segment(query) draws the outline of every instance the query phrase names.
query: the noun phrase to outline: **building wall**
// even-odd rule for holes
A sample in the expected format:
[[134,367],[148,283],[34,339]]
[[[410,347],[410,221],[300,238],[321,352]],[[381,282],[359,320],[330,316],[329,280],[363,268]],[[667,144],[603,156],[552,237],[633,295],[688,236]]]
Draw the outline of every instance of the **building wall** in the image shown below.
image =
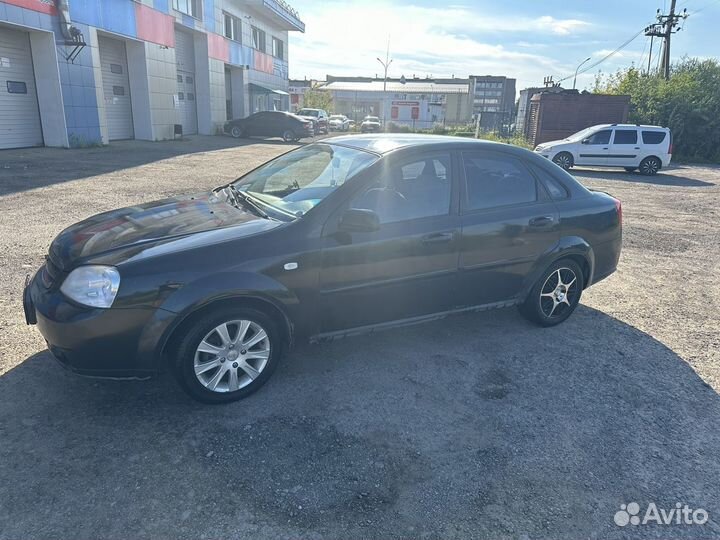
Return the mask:
[[528,137],[533,145],[564,138],[585,128],[600,124],[626,123],[629,110],[630,96],[623,95],[581,94],[576,91],[566,91],[561,93],[541,93],[534,96],[530,101],[530,111],[528,125]]
[[[175,39],[175,27],[189,29],[194,35],[196,59],[196,89],[199,133],[216,134],[226,120],[225,67],[233,69],[233,110],[247,114],[259,108],[271,108],[279,97],[282,110],[287,110],[290,102],[287,95],[251,91],[249,85],[253,83],[265,89],[286,91],[288,86],[288,30],[275,22],[266,3],[249,0],[202,0],[202,12],[197,19],[172,9],[173,0],[72,0],[69,4],[72,23],[83,35],[86,45],[72,62],[64,58],[74,47],[65,45],[57,10],[50,0],[0,0],[0,23],[6,23],[8,27],[30,32],[31,41],[45,56],[34,60],[37,80],[50,84],[56,79],[54,95],[64,114],[53,117],[51,101],[41,103],[41,118],[46,144],[60,146],[108,143],[102,76],[97,37],[103,35],[125,41],[126,47],[135,139],[167,140],[174,136],[174,125],[178,123]],[[237,42],[224,37],[224,11],[241,20],[241,37]],[[265,31],[267,53],[252,48],[251,25]],[[283,40],[284,59],[272,57],[272,36]],[[56,43],[57,59],[47,60],[47,43]],[[43,100],[52,100],[53,91],[46,89]]]

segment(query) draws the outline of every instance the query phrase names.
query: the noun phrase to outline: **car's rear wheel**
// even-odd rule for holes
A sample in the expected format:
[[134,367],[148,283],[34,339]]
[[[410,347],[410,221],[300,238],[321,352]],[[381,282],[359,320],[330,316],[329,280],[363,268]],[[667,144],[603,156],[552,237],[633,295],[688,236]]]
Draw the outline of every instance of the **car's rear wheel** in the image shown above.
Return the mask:
[[642,160],[639,167],[640,173],[647,176],[652,176],[656,174],[660,169],[662,165],[659,159],[653,156],[651,156]]
[[283,340],[272,319],[259,310],[243,308],[221,310],[201,317],[187,330],[178,347],[175,362],[175,372],[182,387],[193,398],[206,403],[226,403],[242,399],[259,389],[271,376],[284,350]]
[[624,169],[628,172],[633,172],[637,170],[637,167],[624,167]]
[[574,164],[574,160],[572,155],[568,152],[561,152],[554,156],[552,161],[557,165],[565,170],[569,170]]
[[243,135],[243,131],[241,127],[237,126],[233,126],[230,132],[232,137],[237,138],[241,138]]
[[582,271],[576,262],[568,259],[564,259],[554,263],[539,278],[528,295],[525,301],[520,307],[521,313],[529,320],[543,326],[553,326],[562,322],[568,318],[576,308],[580,300],[584,286],[584,279]]
[[293,130],[286,130],[282,135],[283,140],[286,142],[293,142],[299,140],[299,138],[295,133]]

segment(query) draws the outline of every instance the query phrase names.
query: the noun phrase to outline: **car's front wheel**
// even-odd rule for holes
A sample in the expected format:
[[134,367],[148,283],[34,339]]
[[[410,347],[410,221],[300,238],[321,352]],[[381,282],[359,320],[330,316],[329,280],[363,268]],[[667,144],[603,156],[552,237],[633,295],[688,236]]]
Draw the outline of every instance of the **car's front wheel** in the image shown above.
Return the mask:
[[299,137],[291,130],[286,130],[282,135],[283,140],[286,142],[293,142],[299,140]]
[[243,131],[241,127],[237,126],[233,126],[230,132],[232,137],[237,138],[239,138],[243,136]]
[[553,326],[562,322],[568,318],[576,308],[579,303],[584,286],[584,279],[582,271],[577,263],[569,259],[564,259],[554,263],[539,278],[528,295],[524,303],[520,305],[520,312],[529,320],[543,326]]
[[235,309],[222,309],[201,317],[186,331],[178,346],[175,361],[175,373],[183,389],[193,398],[206,403],[227,403],[241,399],[258,390],[269,378],[276,367],[284,350],[283,340],[272,319],[262,312],[252,309],[239,308]]
[[658,158],[651,156],[643,159],[639,166],[640,173],[647,176],[652,176],[656,174],[661,169],[662,164]]
[[574,160],[572,155],[568,152],[561,152],[553,157],[552,161],[557,165],[565,170],[569,170],[574,164]]

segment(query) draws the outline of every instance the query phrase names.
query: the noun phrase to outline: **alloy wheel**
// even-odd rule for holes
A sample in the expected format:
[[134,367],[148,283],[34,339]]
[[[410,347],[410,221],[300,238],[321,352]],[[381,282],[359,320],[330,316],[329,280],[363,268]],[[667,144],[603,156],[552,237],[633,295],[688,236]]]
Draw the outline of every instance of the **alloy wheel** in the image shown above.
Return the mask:
[[543,313],[547,318],[561,317],[567,309],[572,309],[574,303],[579,293],[579,289],[577,285],[577,277],[572,269],[563,267],[556,270],[550,274],[543,285],[540,294],[540,306]]
[[213,392],[234,392],[247,386],[257,379],[265,368],[270,357],[271,345],[267,332],[257,322],[246,320],[233,320],[222,323],[208,332],[197,347],[194,358],[194,372],[198,380],[204,387]]
[[238,127],[236,126],[231,129],[231,135],[235,138],[240,138],[242,134],[242,130]]
[[572,159],[570,155],[566,153],[562,153],[554,157],[553,162],[562,168],[566,170],[572,167]]
[[653,175],[657,173],[660,168],[660,164],[659,164],[657,159],[653,158],[649,158],[644,160],[640,165],[640,171],[645,175]]
[[282,137],[285,142],[291,142],[295,140],[295,134],[291,130],[287,130],[283,133]]

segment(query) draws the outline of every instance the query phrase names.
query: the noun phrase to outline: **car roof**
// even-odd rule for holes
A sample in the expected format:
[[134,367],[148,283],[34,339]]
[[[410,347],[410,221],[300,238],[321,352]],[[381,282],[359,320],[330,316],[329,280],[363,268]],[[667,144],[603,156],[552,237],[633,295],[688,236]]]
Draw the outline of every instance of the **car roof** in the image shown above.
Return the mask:
[[422,134],[367,134],[365,135],[348,135],[329,138],[321,141],[332,144],[337,144],[362,150],[383,154],[402,148],[410,147],[429,146],[455,144],[469,147],[494,146],[501,144],[496,142],[469,138],[440,135]]
[[616,123],[612,124],[603,124],[592,126],[590,127],[597,128],[609,128],[613,127],[628,128],[657,129],[658,130],[666,130],[670,129],[661,126],[653,125],[632,124],[622,123]]

